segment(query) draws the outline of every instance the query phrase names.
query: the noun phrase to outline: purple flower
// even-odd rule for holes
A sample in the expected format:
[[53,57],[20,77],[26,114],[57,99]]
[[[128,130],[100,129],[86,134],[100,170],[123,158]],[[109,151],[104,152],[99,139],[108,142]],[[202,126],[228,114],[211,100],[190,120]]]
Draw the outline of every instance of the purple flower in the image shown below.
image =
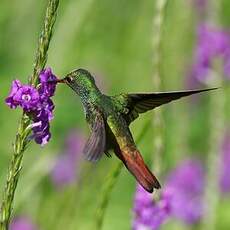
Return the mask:
[[65,185],[70,184],[74,182],[76,178],[76,162],[72,161],[70,157],[69,156],[65,154],[66,155],[60,155],[55,164],[55,166],[52,172],[52,180],[54,184],[58,187],[61,187]]
[[15,219],[14,219],[12,223],[11,224],[9,229],[12,230],[37,230],[37,228],[32,222],[29,218],[25,217],[19,217]]
[[52,97],[54,94],[56,87],[56,82],[54,82],[58,79],[56,77],[52,72],[51,68],[47,68],[40,72],[39,78],[41,83],[40,91],[42,96],[46,97]]
[[48,120],[44,120],[46,121],[40,120],[42,121],[36,121],[38,122],[34,123],[34,127],[32,128],[33,130],[33,137],[36,143],[37,143],[43,146],[43,145],[47,144],[51,136],[51,134],[49,130],[50,127],[49,124]]
[[40,72],[39,79],[40,83],[38,89],[34,88],[33,86],[27,85],[22,85],[19,80],[13,81],[11,89],[9,96],[5,100],[6,104],[11,108],[15,108],[18,106],[22,107],[24,111],[31,119],[33,123],[32,126],[33,133],[32,138],[34,138],[35,142],[42,145],[46,144],[49,140],[51,136],[49,129],[50,126],[49,123],[53,117],[54,104],[50,98],[53,96],[56,88],[56,83],[57,78],[52,72],[50,68],[47,68]]
[[230,172],[230,131],[228,131],[225,136],[223,143],[222,156],[221,166],[220,183],[220,187],[222,192],[225,193],[229,193],[230,191],[230,176],[229,178]]
[[18,102],[21,107],[26,111],[36,110],[37,106],[38,106],[39,100],[40,99],[38,91],[33,87],[28,85],[22,85],[24,86],[20,87],[16,93],[13,98],[16,101],[14,102]]
[[198,31],[197,43],[192,71],[189,77],[191,78],[195,78],[198,82],[205,83],[209,80],[210,76],[210,71],[211,73],[213,67],[213,63],[217,58],[222,61],[223,65],[223,72],[225,73],[226,77],[230,78],[230,37],[229,33],[218,28],[212,27],[205,24],[199,26]]
[[40,86],[38,90],[40,95],[40,105],[39,107],[34,114],[33,119],[35,123],[36,124],[40,124],[33,127],[33,136],[35,140],[35,142],[42,145],[42,146],[46,144],[50,140],[51,136],[51,134],[49,130],[50,126],[49,123],[53,116],[54,105],[51,99],[50,99],[54,94],[56,87],[56,82],[57,78],[56,77],[52,72],[50,68],[49,68],[42,70],[39,76],[40,84]]
[[18,91],[22,86],[19,80],[14,80],[12,83],[11,89],[9,95],[5,100],[6,104],[11,108],[15,109],[19,104],[19,102],[14,99],[15,96]]
[[157,229],[170,217],[174,217],[181,220],[187,224],[193,224],[199,221],[202,216],[203,212],[203,205],[202,201],[204,189],[204,174],[202,166],[200,162],[196,160],[186,160],[181,163],[177,168],[170,173],[163,189],[159,201],[154,201],[152,195],[148,193],[138,185],[137,189],[134,204],[134,217],[133,228],[134,230],[149,229]]
[[65,146],[66,146],[65,150],[67,155],[75,162],[79,160],[79,158],[83,155],[81,155],[84,145],[85,141],[85,137],[81,131],[77,130],[74,130],[70,131],[66,139],[66,141]]
[[171,172],[166,183],[163,193],[165,196],[169,197],[170,201],[170,205],[171,215],[183,221],[188,224],[192,224],[198,222],[202,216],[203,212],[203,205],[202,201],[204,189],[204,174],[202,166],[200,162],[196,160],[188,160],[181,163],[175,170]]
[[160,226],[165,222],[168,217],[170,212],[170,208],[169,203],[170,201],[168,196],[162,195],[159,201],[154,201],[153,198],[152,194],[147,193],[141,186],[137,185],[137,188],[135,196],[133,212],[134,212],[133,229],[134,230],[140,230],[148,228],[149,229],[159,229]]
[[32,110],[37,107],[37,106],[39,102],[39,94],[37,90],[30,86],[25,86],[21,88],[20,88],[17,93],[16,92],[15,98],[17,101],[17,96],[21,106],[25,111],[29,111]]
[[79,167],[81,160],[81,155],[83,147],[84,141],[84,137],[81,132],[74,130],[76,131],[71,131],[66,140],[66,146],[63,153],[59,156],[58,157],[51,173],[51,178],[56,187],[62,187],[66,185],[71,184],[76,181],[78,172],[79,172]]
[[196,9],[198,13],[198,14],[202,16],[205,12],[207,8],[208,0],[190,0],[190,1],[194,6]]
[[35,110],[39,102],[40,97],[38,92],[34,87],[27,85],[22,85],[19,80],[14,80],[12,83],[11,90],[9,95],[5,100],[6,104],[11,108],[17,108],[15,107],[20,106],[26,111]]

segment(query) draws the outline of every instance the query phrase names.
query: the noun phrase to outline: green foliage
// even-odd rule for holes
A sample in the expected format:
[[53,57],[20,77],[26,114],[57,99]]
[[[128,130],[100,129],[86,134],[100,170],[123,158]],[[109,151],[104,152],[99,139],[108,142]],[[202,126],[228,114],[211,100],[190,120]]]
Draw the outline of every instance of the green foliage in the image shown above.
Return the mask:
[[[60,2],[56,24],[54,28],[53,39],[49,49],[47,62],[58,76],[63,76],[75,68],[84,67],[101,79],[104,90],[111,94],[115,94],[123,91],[134,92],[152,91],[156,88],[152,83],[152,46],[154,7],[155,1],[122,0],[118,1],[109,0],[68,0]],[[117,158],[108,159],[104,157],[96,166],[88,163],[83,164],[80,182],[74,184],[57,191],[51,182],[49,174],[55,158],[63,148],[64,140],[70,129],[79,128],[88,132],[79,100],[67,87],[59,85],[54,99],[55,103],[55,118],[51,124],[52,140],[44,149],[31,143],[24,156],[23,168],[15,197],[13,216],[28,215],[39,225],[41,230],[64,229],[93,229],[96,208],[99,202],[101,189],[108,173],[117,163]],[[14,1],[1,0],[0,15],[0,75],[1,79],[0,110],[0,122],[1,126],[0,137],[0,191],[3,191],[9,163],[11,159],[12,141],[15,135],[20,114],[18,110],[10,111],[4,103],[4,99],[7,95],[11,81],[18,78],[25,82],[31,72],[39,34],[44,17],[47,1],[26,0]],[[179,160],[190,157],[200,157],[205,163],[209,150],[209,133],[212,131],[208,119],[210,111],[209,97],[205,95],[196,103],[188,99],[165,106],[162,110],[165,131],[163,135],[165,145],[162,158],[161,173],[162,182],[169,169],[175,166]],[[185,78],[192,60],[197,22],[196,14],[188,1],[180,0],[168,1],[166,12],[161,44],[162,53],[161,58],[162,90],[173,90],[185,88]],[[121,229],[130,229],[132,200],[135,189],[135,182],[126,170],[123,170],[115,187],[111,194],[102,229],[106,230]],[[230,199],[220,199],[217,212],[217,224],[220,229],[226,229],[229,224],[229,218],[227,214],[230,210]],[[138,146],[147,161],[150,165],[153,158],[153,132],[151,128],[145,132],[145,136]],[[222,0],[221,7],[220,22],[226,27],[230,26],[230,9],[228,0]],[[152,118],[152,113],[148,112],[131,126],[135,138],[140,133],[146,122]],[[183,225],[175,222],[164,225],[162,229],[186,229]],[[47,56],[43,56],[34,72],[35,76],[44,65]],[[229,105],[230,100],[229,87],[225,85],[225,103]],[[230,110],[228,105],[225,109],[225,120],[229,119]],[[46,43],[43,53],[49,47]]]

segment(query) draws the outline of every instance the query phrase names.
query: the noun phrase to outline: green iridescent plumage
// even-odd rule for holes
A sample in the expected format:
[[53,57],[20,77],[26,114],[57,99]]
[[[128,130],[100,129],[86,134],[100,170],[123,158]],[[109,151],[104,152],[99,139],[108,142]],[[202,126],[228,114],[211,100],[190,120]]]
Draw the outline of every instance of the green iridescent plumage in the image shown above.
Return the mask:
[[160,184],[156,178],[148,168],[144,162],[140,153],[136,146],[129,128],[130,123],[136,119],[140,114],[153,109],[161,105],[180,98],[205,91],[212,90],[210,89],[185,91],[174,92],[156,93],[123,94],[112,96],[104,95],[98,88],[92,75],[87,70],[79,69],[71,72],[63,79],[59,81],[65,83],[77,93],[81,99],[84,109],[86,119],[91,129],[91,134],[86,143],[83,152],[87,159],[91,161],[98,161],[104,153],[108,156],[110,156],[109,151],[113,150],[117,157],[123,162],[126,167],[134,176],[137,180],[148,192],[152,192],[154,188],[160,188]]

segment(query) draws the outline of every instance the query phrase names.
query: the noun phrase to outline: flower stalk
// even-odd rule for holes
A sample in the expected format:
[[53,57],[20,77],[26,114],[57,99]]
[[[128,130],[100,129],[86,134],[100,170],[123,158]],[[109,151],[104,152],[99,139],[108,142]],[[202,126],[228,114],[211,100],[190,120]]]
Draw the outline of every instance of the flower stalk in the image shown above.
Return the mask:
[[59,3],[59,0],[48,0],[48,4],[47,6],[45,18],[43,27],[38,43],[38,45],[36,53],[35,60],[32,77],[31,76],[30,83],[32,85],[36,85],[38,81],[38,77],[40,73],[43,69],[44,68],[47,61],[49,45],[52,37],[53,29],[56,19],[57,15],[57,11]]
[[[26,128],[30,125],[30,119],[24,112],[19,122],[18,130],[16,136],[13,146],[13,154],[11,162],[8,171],[7,179],[4,191],[3,192],[2,202],[0,212],[0,230],[8,230],[13,206],[13,202],[16,189],[22,167],[22,161],[24,152],[30,141],[28,139],[31,129]],[[46,63],[47,59],[49,45],[52,35],[53,27],[56,19],[58,4],[59,6],[59,0],[49,0],[47,6],[44,24],[39,41],[35,60],[33,72],[32,76],[29,81],[30,84],[36,87],[38,82],[38,77],[41,71],[44,67]]]
[[[213,230],[217,229],[217,210],[220,197],[220,191],[219,184],[221,168],[221,147],[225,129],[225,118],[224,114],[225,108],[225,100],[226,96],[223,88],[221,88],[218,93],[214,95],[210,95],[210,104],[209,121],[210,125],[209,148],[209,152],[207,158],[207,179],[206,188],[204,192],[204,203],[206,204],[204,212],[204,216],[200,225],[200,229],[208,229]],[[222,78],[223,76],[228,74],[219,58],[213,61],[213,70],[209,81],[206,83],[211,86],[223,86],[224,82]],[[207,22],[215,26],[219,26],[220,6],[219,1],[211,0],[208,5],[208,9]],[[229,46],[229,44],[226,45]]]
[[[159,91],[162,85],[161,73],[160,69],[161,53],[162,29],[165,15],[165,7],[166,9],[167,0],[157,0],[155,4],[155,14],[153,20],[153,34],[152,38],[153,54],[153,72],[152,81],[154,85],[154,90]],[[158,111],[154,111],[153,119],[152,121],[153,129],[155,132],[153,144],[154,160],[153,158],[154,170],[157,174],[160,172],[161,162],[161,157],[163,150],[162,136],[163,136],[163,123],[162,113],[161,109],[158,109]]]
[[[224,112],[225,102],[224,100],[225,96],[223,90],[225,89],[221,89],[217,94],[210,96],[210,123],[211,131],[210,135],[209,152],[207,160],[207,180],[206,187],[204,195],[205,204],[206,204],[204,216],[201,226],[202,229],[206,229],[215,230],[216,228],[216,212],[219,200],[220,194],[219,184],[221,168],[221,156],[220,154],[221,150],[221,146],[225,129],[224,123],[225,121],[224,116]],[[216,85],[221,85],[221,79],[216,81]],[[216,78],[219,78],[221,76],[216,75]]]

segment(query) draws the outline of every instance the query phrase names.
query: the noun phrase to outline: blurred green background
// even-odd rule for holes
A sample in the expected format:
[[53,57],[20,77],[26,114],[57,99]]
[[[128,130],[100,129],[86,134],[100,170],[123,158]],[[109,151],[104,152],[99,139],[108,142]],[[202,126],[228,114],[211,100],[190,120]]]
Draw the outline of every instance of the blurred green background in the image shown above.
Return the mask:
[[[84,67],[97,76],[104,91],[111,95],[123,92],[150,92],[156,90],[152,80],[153,72],[153,50],[152,46],[154,9],[155,1],[151,0],[140,1],[136,0],[66,0],[60,2],[53,38],[50,46],[47,66],[51,66],[56,76],[62,76],[76,68]],[[53,186],[49,174],[55,159],[63,150],[65,139],[71,129],[75,128],[83,131],[87,136],[88,130],[79,99],[65,85],[59,85],[54,100],[56,106],[54,119],[51,123],[52,139],[44,148],[32,143],[25,154],[22,173],[17,189],[13,216],[28,215],[42,229],[93,229],[92,223],[101,188],[109,171],[116,161],[116,156],[109,159],[105,157],[96,164],[84,163],[84,177],[72,184],[58,190]],[[25,0],[17,1],[0,0],[0,7],[0,123],[0,190],[2,192],[6,177],[7,169],[12,153],[12,144],[21,112],[19,108],[13,112],[5,105],[4,100],[9,91],[11,81],[16,78],[25,83],[31,73],[38,39],[42,24],[47,1]],[[204,95],[196,101],[185,99],[163,107],[164,129],[163,136],[164,149],[161,170],[161,181],[169,169],[176,165],[179,160],[190,157],[200,157],[204,162],[209,151],[209,135],[212,129],[209,119],[210,113],[209,96]],[[173,0],[168,2],[166,9],[161,44],[161,71],[162,85],[161,90],[177,90],[187,88],[185,84],[189,68],[193,61],[193,54],[196,31],[199,20],[196,10],[191,2],[182,0]],[[124,169],[113,191],[106,215],[103,229],[130,229],[132,216],[132,204],[135,188],[135,181]],[[230,199],[226,198],[218,204],[217,216],[218,229],[228,229],[229,225]],[[153,132],[150,127],[138,146],[149,165],[154,156],[153,149]],[[219,5],[218,18],[220,24],[228,28],[230,24],[230,0],[218,1]],[[131,127],[135,138],[140,132],[147,119],[152,119],[153,113],[149,112],[136,121]],[[173,221],[164,225],[161,229],[187,229],[187,227],[177,222]],[[226,104],[230,104],[229,87],[224,85]],[[226,107],[223,118],[229,123],[230,108]]]

